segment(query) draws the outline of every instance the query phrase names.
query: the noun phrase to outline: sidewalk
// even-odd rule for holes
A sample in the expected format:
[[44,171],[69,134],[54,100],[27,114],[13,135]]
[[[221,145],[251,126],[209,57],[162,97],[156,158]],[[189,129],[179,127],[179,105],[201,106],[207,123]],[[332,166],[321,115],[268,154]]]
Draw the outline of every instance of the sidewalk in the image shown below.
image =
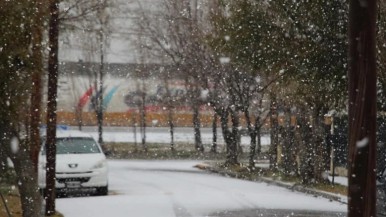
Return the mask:
[[[287,182],[281,181],[266,177],[260,176],[252,178],[246,177],[241,175],[236,172],[231,171],[223,169],[219,167],[214,166],[208,163],[204,163],[202,164],[196,165],[197,168],[222,175],[228,177],[236,178],[241,179],[252,181],[260,182],[264,182],[268,184],[283,187],[293,191],[296,191],[304,193],[313,195],[317,197],[323,197],[328,199],[334,201],[340,202],[347,205],[347,196],[343,195],[320,190],[303,186],[300,184],[291,182]],[[347,178],[343,177],[335,177],[334,182],[342,185],[347,186]],[[331,182],[331,177],[329,177]]]

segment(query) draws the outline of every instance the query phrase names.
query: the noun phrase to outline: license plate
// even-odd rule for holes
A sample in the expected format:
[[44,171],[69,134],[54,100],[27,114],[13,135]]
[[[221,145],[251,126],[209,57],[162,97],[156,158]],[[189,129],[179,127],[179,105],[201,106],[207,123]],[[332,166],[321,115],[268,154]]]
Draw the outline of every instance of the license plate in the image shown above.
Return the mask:
[[66,187],[69,188],[80,188],[81,187],[81,183],[79,182],[71,181],[73,182],[66,182]]

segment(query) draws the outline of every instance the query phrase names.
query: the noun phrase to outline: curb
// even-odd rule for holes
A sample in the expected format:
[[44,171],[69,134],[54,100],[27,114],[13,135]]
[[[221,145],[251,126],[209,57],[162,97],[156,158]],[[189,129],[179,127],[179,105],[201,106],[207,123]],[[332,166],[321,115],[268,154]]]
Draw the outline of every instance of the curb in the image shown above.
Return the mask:
[[315,196],[316,197],[322,197],[330,200],[331,201],[335,201],[339,202],[343,204],[347,204],[347,201],[342,200],[342,196],[337,195],[332,193],[322,191],[310,188],[305,187],[299,184],[294,184],[282,182],[268,178],[264,177],[258,177],[253,179],[246,177],[241,176],[234,172],[217,170],[214,168],[208,165],[203,164],[199,164],[195,166],[195,167],[202,170],[208,171],[212,173],[216,173],[223,176],[252,181],[260,182],[264,182],[270,185],[274,185],[280,187],[286,188],[292,191],[295,191]]

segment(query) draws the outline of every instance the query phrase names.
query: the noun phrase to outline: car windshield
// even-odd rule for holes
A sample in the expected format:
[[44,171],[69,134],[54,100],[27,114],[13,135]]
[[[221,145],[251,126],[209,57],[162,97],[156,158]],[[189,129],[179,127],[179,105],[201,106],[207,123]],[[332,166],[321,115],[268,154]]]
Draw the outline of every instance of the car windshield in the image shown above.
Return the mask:
[[[94,139],[90,138],[84,138],[78,137],[80,138],[76,138],[70,137],[72,138],[57,138],[56,143],[56,154],[82,154],[99,153],[101,152],[97,144]],[[43,154],[45,154],[45,145],[44,147]]]

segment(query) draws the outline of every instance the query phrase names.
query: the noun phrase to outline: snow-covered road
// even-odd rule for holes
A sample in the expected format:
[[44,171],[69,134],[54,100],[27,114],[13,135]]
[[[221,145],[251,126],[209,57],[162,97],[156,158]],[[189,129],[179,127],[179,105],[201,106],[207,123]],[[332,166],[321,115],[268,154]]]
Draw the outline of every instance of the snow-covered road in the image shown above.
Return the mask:
[[345,212],[346,206],[337,202],[331,202],[326,199],[311,196],[274,186],[270,186],[265,183],[259,183],[224,177],[202,171],[192,167],[201,162],[197,161],[151,161],[129,160],[109,160],[109,179],[110,195],[101,197],[78,197],[57,199],[57,209],[67,217],[89,216],[98,217],[110,216],[115,217],[127,216],[144,217],[172,217],[177,216],[186,217],[207,216],[211,213],[222,211],[227,211],[248,209],[248,210],[264,208],[271,209],[310,210],[335,211]]

